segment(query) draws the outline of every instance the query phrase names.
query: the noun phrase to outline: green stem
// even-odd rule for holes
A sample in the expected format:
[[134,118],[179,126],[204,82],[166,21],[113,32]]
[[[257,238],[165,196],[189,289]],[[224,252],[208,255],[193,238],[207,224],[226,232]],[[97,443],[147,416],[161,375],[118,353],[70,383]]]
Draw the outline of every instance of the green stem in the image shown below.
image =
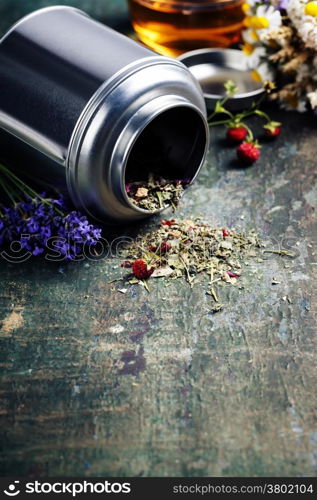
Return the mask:
[[[17,190],[25,196],[30,196],[32,200],[33,199],[34,199],[29,191],[24,189],[22,190],[21,186],[13,179],[9,178],[9,179],[12,183],[15,190]],[[23,199],[20,195],[19,197],[19,201],[23,201]]]
[[[257,115],[265,117],[269,122],[271,120],[270,119],[267,114],[257,109],[252,109],[252,110],[242,113],[238,114],[234,116],[234,115],[230,113],[230,119],[226,119],[213,122],[208,121],[209,126],[212,126],[226,124],[231,122],[232,121],[239,122],[239,123],[243,121],[244,119],[254,115]],[[210,119],[209,117],[208,120]]]
[[18,187],[14,180],[8,176],[6,177],[7,185],[7,189],[11,191],[10,192],[14,194],[14,196],[16,199],[16,203],[24,201],[22,196],[23,192],[20,187],[19,185]]
[[[265,112],[260,110],[259,108],[266,96],[266,94],[262,96],[258,102],[253,104],[250,109],[244,112],[235,115],[228,110],[225,109],[224,106],[227,101],[231,98],[233,94],[228,93],[224,98],[217,102],[215,109],[208,117],[208,122],[209,126],[212,126],[228,124],[231,121],[238,123],[251,116],[257,115],[265,119],[269,122],[271,121],[269,116]],[[231,118],[224,120],[219,120],[213,123],[212,120],[217,114],[226,114]],[[253,141],[253,135],[249,127],[246,126],[252,139]],[[219,107],[224,109],[218,111]]]
[[270,117],[265,112],[258,109],[257,109],[253,112],[257,115],[264,118],[269,122],[271,121]]
[[254,140],[254,136],[252,131],[248,125],[244,124],[244,125],[248,132],[248,139],[252,141]]
[[[44,198],[40,195],[28,185],[25,183],[8,169],[0,163],[0,169],[22,192],[27,193],[32,196],[39,199],[43,203],[49,206],[53,206],[48,200]],[[53,205],[57,213],[62,216],[64,215],[62,211],[61,211],[54,205]]]
[[23,193],[27,192],[33,195],[34,196],[41,198],[32,188],[25,183],[8,169],[2,165],[0,163],[0,170],[16,185]]
[[231,119],[235,117],[234,116],[229,110],[226,110],[225,107],[223,111],[221,111],[221,114],[225,114],[229,116]]
[[[231,95],[227,95],[220,101],[218,101],[220,106],[222,106],[223,107],[226,102],[227,102],[230,97],[232,97]],[[212,120],[212,118],[218,114],[217,110],[216,112],[215,110],[210,116],[207,117],[208,121],[211,120]],[[227,114],[228,114],[231,118],[233,118],[233,114],[228,110],[225,110],[221,112]]]
[[16,205],[16,201],[11,194],[9,190],[8,190],[6,185],[0,177],[0,184],[3,190],[11,201],[14,207]]
[[[230,123],[232,120],[240,123],[240,121],[243,125],[248,131],[249,136],[250,140],[253,140],[254,138],[253,134],[249,126],[244,122],[242,121],[249,117],[256,115],[262,117],[268,121],[266,122],[270,122],[271,120],[267,113],[257,108],[235,115],[235,116],[230,113],[231,117],[231,119],[218,120],[219,121],[212,122],[208,121],[209,127],[210,126],[224,125]],[[211,117],[213,116],[212,114]]]
[[253,109],[251,110],[241,114],[241,120],[253,115],[257,113],[255,112],[258,110]]

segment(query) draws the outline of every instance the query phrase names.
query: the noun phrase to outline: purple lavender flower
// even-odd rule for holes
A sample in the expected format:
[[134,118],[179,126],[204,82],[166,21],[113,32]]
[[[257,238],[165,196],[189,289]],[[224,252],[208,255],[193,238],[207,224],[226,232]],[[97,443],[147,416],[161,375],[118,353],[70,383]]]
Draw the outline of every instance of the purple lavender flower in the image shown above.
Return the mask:
[[101,237],[101,230],[88,222],[86,217],[78,212],[74,211],[67,214],[67,205],[66,200],[62,197],[55,199],[44,198],[42,195],[41,197],[33,199],[28,198],[11,208],[4,207],[0,208],[3,215],[0,219],[0,245],[12,243],[14,241],[20,243],[21,248],[31,252],[32,255],[36,256],[44,253],[49,239],[54,237],[54,248],[67,260],[75,260],[82,250],[84,245],[95,246]]

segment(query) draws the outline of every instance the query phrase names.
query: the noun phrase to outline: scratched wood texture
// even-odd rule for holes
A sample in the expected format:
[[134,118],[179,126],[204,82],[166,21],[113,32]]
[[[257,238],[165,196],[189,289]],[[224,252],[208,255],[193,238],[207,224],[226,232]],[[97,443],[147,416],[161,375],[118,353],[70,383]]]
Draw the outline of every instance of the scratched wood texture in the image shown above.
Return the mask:
[[[227,305],[221,313],[210,314],[210,300],[202,283],[193,289],[179,279],[167,287],[159,280],[151,280],[151,294],[140,287],[131,287],[124,296],[109,281],[122,273],[115,258],[58,265],[35,261],[12,265],[0,259],[0,336],[1,402],[0,409],[1,475],[21,475],[29,477],[56,476],[314,476],[317,472],[317,417],[316,314],[317,164],[316,117],[274,111],[273,116],[283,122],[283,134],[276,142],[264,144],[260,161],[252,168],[237,168],[233,150],[224,145],[222,129],[214,130],[207,162],[197,182],[187,194],[177,212],[178,217],[204,215],[213,225],[255,228],[271,248],[286,248],[296,252],[296,259],[265,254],[264,262],[248,265],[238,287],[222,287],[218,292]],[[271,285],[273,277],[281,284]]]

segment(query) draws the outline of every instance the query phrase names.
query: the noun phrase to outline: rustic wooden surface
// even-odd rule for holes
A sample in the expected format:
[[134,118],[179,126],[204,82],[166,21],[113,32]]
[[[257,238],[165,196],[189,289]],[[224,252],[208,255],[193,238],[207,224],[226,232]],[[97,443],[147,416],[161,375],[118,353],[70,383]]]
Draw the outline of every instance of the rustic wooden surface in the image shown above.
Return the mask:
[[[38,260],[16,265],[0,260],[1,298],[0,360],[1,378],[0,434],[2,447],[0,465],[1,475],[50,476],[301,476],[317,474],[316,270],[317,144],[316,139],[317,117],[280,112],[273,115],[284,123],[283,134],[276,142],[263,144],[261,161],[251,168],[237,168],[233,150],[224,145],[222,128],[214,131],[208,160],[198,180],[185,197],[175,216],[204,216],[214,225],[257,229],[270,248],[286,248],[296,252],[296,259],[265,254],[264,263],[253,263],[247,267],[238,287],[223,287],[218,291],[228,307],[212,316],[203,284],[193,289],[179,279],[166,289],[163,281],[152,280],[150,294],[140,287],[131,287],[124,296],[109,281],[121,274],[117,259],[108,258],[71,264],[48,264]],[[271,285],[273,277],[281,284]]]

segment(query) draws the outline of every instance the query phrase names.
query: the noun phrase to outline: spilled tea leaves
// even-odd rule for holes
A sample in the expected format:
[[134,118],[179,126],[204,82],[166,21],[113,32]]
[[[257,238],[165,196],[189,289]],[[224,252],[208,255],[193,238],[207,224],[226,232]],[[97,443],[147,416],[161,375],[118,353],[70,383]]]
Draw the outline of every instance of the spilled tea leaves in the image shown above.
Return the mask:
[[[212,300],[209,310],[213,313],[222,310],[224,306],[220,303],[218,290],[215,285],[235,285],[242,274],[242,267],[247,261],[258,257],[258,250],[261,246],[260,242],[256,233],[252,231],[246,235],[233,229],[213,228],[208,224],[197,218],[192,220],[161,220],[160,225],[157,229],[143,236],[138,240],[128,244],[124,250],[124,261],[120,267],[130,267],[125,279],[128,284],[142,284],[148,291],[150,290],[149,281],[153,278],[163,278],[167,286],[171,280],[182,278],[186,280],[191,287],[198,283],[199,278],[208,278],[206,285],[206,293]],[[148,274],[137,275],[133,271],[134,267],[138,267],[137,272],[142,268],[142,272],[148,270]]]

